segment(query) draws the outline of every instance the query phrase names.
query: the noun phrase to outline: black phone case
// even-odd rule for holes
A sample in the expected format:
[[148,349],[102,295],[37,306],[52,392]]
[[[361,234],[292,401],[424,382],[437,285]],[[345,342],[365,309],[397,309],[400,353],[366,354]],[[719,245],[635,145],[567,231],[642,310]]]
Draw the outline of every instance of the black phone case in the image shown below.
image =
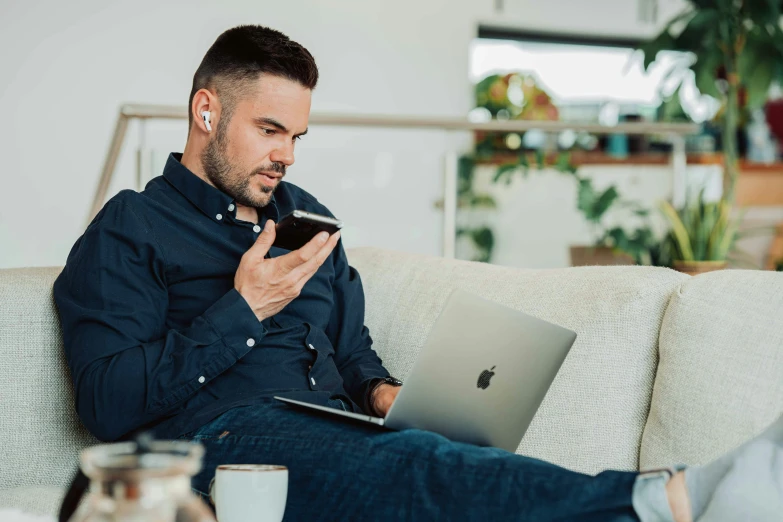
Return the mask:
[[312,221],[305,218],[297,218],[292,215],[288,215],[277,225],[276,232],[276,237],[273,246],[289,250],[296,250],[302,247],[321,231],[327,231],[330,235],[335,233],[339,230],[338,226]]

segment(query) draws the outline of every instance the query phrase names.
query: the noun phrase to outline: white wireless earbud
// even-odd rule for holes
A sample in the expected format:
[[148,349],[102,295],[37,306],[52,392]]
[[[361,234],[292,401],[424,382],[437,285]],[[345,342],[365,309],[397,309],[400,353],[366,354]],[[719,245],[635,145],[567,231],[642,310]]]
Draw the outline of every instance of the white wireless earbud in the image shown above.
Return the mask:
[[212,130],[210,122],[210,112],[208,111],[202,111],[201,115],[205,124],[207,131],[211,132]]

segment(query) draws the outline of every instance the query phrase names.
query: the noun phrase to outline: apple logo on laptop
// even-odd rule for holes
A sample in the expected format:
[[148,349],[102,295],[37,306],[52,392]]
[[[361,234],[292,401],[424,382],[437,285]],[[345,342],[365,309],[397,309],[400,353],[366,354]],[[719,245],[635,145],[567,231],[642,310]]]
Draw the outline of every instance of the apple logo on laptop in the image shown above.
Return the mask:
[[496,373],[490,370],[494,370],[495,366],[494,366],[488,370],[484,370],[480,375],[477,382],[477,387],[482,389],[486,389],[490,384],[490,380],[494,374]]

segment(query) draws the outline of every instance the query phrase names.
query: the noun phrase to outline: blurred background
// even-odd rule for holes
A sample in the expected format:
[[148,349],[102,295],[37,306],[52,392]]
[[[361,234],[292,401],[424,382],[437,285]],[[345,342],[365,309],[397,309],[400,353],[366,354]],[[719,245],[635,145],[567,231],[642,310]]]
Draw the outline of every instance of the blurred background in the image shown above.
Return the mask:
[[[320,117],[378,115],[373,126],[315,123],[297,149],[297,159],[286,179],[311,192],[347,224],[343,236],[346,247],[372,246],[529,268],[554,268],[586,264],[648,264],[698,270],[728,268],[783,269],[783,166],[778,138],[783,137],[783,47],[779,4],[763,0],[737,12],[725,9],[722,1],[650,0],[338,0],[112,1],[0,0],[0,154],[0,267],[61,265],[88,221],[122,105],[131,104],[185,107],[195,69],[209,46],[228,27],[248,23],[272,26],[310,49],[322,72],[311,110]],[[168,153],[184,149],[187,120],[130,118],[105,196],[142,185],[161,172]],[[385,125],[383,117],[407,118],[404,126]],[[453,130],[458,121],[478,126]],[[518,125],[495,131],[495,123]]]

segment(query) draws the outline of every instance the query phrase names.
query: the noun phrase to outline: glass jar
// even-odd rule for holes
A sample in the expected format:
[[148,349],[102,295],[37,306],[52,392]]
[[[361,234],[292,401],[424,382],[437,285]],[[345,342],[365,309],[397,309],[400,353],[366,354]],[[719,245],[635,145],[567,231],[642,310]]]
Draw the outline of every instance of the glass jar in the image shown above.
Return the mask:
[[69,522],[216,522],[213,513],[201,499],[190,489],[191,477],[199,471],[204,450],[201,445],[185,441],[153,441],[141,448],[136,442],[128,442],[95,446],[81,451],[80,466],[83,472],[90,480],[89,491]]

